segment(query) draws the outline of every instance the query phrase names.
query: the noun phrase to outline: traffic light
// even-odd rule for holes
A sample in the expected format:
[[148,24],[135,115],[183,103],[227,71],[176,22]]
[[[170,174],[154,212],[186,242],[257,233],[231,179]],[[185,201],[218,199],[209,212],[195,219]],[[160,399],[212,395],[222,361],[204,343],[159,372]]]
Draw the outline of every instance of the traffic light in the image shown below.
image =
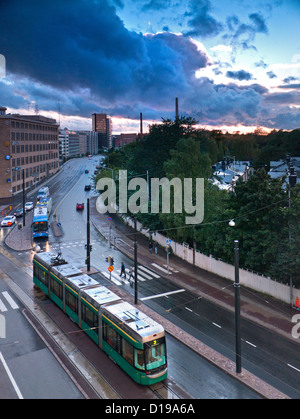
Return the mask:
[[106,262],[110,263],[108,264],[110,265],[114,265],[114,260],[112,256],[108,256],[107,258],[106,256]]

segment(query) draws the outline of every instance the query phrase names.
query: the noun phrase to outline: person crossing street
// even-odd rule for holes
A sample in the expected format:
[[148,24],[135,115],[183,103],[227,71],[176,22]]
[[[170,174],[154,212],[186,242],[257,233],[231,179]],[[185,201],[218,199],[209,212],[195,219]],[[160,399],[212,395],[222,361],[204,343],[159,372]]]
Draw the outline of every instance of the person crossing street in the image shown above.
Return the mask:
[[126,274],[124,262],[122,262],[121,269],[120,277],[122,277],[122,274],[124,274],[124,278],[126,281]]

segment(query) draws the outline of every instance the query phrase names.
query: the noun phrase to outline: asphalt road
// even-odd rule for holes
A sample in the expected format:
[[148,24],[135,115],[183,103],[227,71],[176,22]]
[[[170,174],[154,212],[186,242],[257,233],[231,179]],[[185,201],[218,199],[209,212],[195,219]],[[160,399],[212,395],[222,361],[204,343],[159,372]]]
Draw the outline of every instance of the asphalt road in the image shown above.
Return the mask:
[[[229,358],[234,360],[234,316],[222,308],[196,296],[188,291],[178,292],[178,287],[162,276],[158,278],[148,272],[148,279],[145,270],[145,276],[139,283],[139,297],[145,303],[191,334]],[[96,160],[80,159],[68,162],[61,173],[48,183],[53,201],[53,211],[54,219],[62,224],[63,236],[58,238],[52,234],[47,242],[39,241],[43,248],[54,252],[60,249],[66,259],[72,258],[75,262],[84,261],[86,254],[84,246],[86,242],[86,209],[82,212],[76,211],[76,203],[82,201],[86,204],[86,200],[94,193],[84,191],[84,185],[92,182],[90,178],[99,159]],[[287,365],[300,365],[298,346],[250,322],[243,320],[242,327],[243,347],[242,345],[243,366],[290,396],[299,399],[300,373]],[[258,398],[255,393],[217,369],[181,344],[168,336],[168,357],[170,370],[169,379],[170,385],[178,385],[193,398]],[[113,249],[91,225],[91,241],[93,248],[91,255],[91,265],[96,267],[102,274],[102,282],[108,280],[106,257],[111,254],[115,260],[114,283],[133,295],[133,290],[127,282],[122,282],[118,277],[118,269],[123,260],[128,267],[132,261]],[[19,259],[29,266],[32,256],[25,252],[17,255]],[[91,169],[89,174],[83,173],[86,168]],[[149,297],[163,295],[157,299]]]

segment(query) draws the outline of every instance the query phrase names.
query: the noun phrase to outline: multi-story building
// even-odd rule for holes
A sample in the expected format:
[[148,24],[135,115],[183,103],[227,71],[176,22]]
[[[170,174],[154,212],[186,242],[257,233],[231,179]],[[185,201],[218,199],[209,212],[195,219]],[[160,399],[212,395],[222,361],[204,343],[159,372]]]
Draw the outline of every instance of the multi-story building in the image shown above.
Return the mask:
[[84,156],[88,154],[98,154],[98,133],[91,131],[76,131],[68,130],[66,127],[64,130],[60,130],[59,139],[60,161],[64,162],[66,159],[76,157]]
[[99,152],[103,149],[110,149],[112,146],[112,122],[110,117],[106,114],[98,114],[94,113],[93,115],[92,113],[92,129],[93,131],[98,133],[98,152]]
[[8,198],[23,190],[23,173],[25,189],[32,187],[35,183],[53,174],[59,170],[59,127],[54,119],[45,117],[41,115],[30,115],[6,114],[6,107],[0,107],[0,198]]
[[115,148],[119,149],[121,147],[132,142],[133,142],[137,141],[138,135],[135,133],[122,133],[119,135],[114,136],[116,137],[114,143]]
[[93,155],[98,153],[98,133],[94,131],[80,131],[80,133],[86,135],[86,153],[89,154]]

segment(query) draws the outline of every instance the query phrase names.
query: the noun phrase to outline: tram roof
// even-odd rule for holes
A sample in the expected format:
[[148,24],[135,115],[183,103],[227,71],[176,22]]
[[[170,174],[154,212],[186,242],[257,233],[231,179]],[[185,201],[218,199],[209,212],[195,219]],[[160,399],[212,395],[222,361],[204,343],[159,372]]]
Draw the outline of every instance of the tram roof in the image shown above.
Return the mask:
[[98,285],[100,286],[92,288],[86,289],[84,290],[84,294],[87,294],[91,299],[95,301],[100,305],[102,305],[114,302],[121,301],[121,297],[118,296],[110,290],[104,286]]
[[131,329],[137,333],[142,337],[151,336],[155,337],[155,335],[164,331],[163,327],[158,323],[147,315],[133,306],[129,303],[124,301],[117,304],[106,307],[107,311],[118,319],[119,322],[125,324]]

